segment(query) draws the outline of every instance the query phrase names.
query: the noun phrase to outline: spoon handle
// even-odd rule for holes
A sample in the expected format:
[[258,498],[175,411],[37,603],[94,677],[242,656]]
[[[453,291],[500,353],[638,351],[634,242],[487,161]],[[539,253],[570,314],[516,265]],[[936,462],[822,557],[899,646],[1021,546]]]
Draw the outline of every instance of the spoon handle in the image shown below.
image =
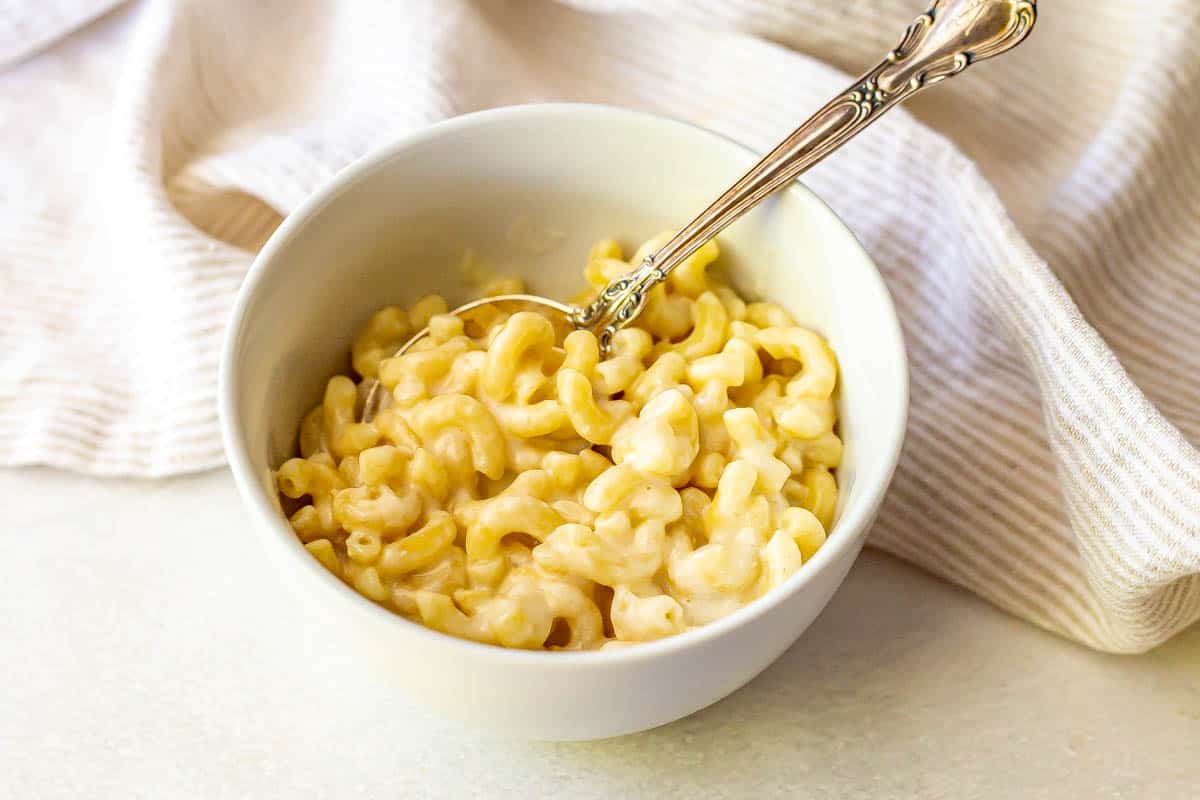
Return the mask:
[[1024,40],[1036,20],[1036,0],[934,0],[928,10],[909,25],[899,45],[879,63],[800,125],[700,214],[633,271],[612,281],[592,303],[576,312],[574,324],[596,332],[605,351],[614,332],[638,317],[649,291],[698,248],[768,196],[775,193],[845,143],[893,107],[923,89],[964,71],[972,63],[1006,52]]

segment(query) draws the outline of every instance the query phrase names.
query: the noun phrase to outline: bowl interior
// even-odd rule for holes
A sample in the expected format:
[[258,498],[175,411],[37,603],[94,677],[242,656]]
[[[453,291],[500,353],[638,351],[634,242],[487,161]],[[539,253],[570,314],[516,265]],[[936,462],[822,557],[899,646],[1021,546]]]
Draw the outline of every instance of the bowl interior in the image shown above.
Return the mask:
[[[320,399],[325,380],[348,367],[347,349],[358,328],[380,305],[409,303],[428,292],[444,293],[452,305],[470,296],[472,272],[522,276],[535,292],[566,298],[580,288],[588,246],[600,238],[617,237],[630,251],[644,239],[689,220],[756,159],[749,151],[717,136],[682,123],[633,112],[592,106],[551,105],[498,109],[445,122],[354,165],[285,222],[255,263],[235,313],[224,370],[226,417],[234,467],[255,475],[264,500],[275,502],[269,471],[294,453],[298,420]],[[865,252],[836,216],[806,188],[796,184],[736,223],[721,236],[723,267],[734,286],[750,299],[771,299],[829,338],[841,366],[840,420],[847,451],[838,475],[841,490],[838,518],[828,547],[856,547],[891,475],[902,438],[907,397],[907,373],[902,341],[890,297]],[[845,521],[858,519],[846,542],[837,541]]]

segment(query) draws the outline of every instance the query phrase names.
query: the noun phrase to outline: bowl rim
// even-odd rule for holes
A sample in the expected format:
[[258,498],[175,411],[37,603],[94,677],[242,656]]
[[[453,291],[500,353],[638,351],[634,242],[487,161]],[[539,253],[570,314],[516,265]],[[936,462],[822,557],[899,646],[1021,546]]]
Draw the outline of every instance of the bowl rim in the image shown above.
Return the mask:
[[260,286],[266,281],[278,254],[295,234],[318,218],[321,211],[365,176],[408,148],[459,130],[525,118],[560,117],[624,118],[626,122],[672,129],[676,133],[708,139],[731,160],[748,165],[758,158],[754,150],[728,137],[695,124],[651,112],[601,104],[556,102],[505,106],[469,113],[440,121],[378,146],[335,173],[286,216],[253,260],[238,291],[227,328],[219,366],[218,387],[219,414],[225,452],[241,499],[261,524],[275,532],[273,539],[291,553],[291,560],[331,591],[331,604],[342,603],[347,613],[371,615],[382,624],[394,625],[400,636],[415,636],[414,642],[458,651],[461,656],[511,665],[527,664],[549,669],[566,669],[579,666],[639,662],[696,648],[764,615],[800,591],[849,548],[859,548],[891,482],[906,434],[909,397],[909,372],[904,339],[892,295],[872,258],[843,220],[815,193],[797,179],[782,191],[802,194],[822,208],[870,266],[870,275],[885,302],[883,328],[890,332],[888,338],[897,367],[900,393],[890,421],[884,473],[863,490],[862,498],[837,521],[843,535],[832,536],[803,567],[778,587],[724,617],[676,635],[630,647],[581,651],[551,651],[511,649],[450,636],[412,621],[364,597],[336,577],[305,551],[260,483],[251,464],[238,406],[241,387],[234,364],[248,327],[246,313]]

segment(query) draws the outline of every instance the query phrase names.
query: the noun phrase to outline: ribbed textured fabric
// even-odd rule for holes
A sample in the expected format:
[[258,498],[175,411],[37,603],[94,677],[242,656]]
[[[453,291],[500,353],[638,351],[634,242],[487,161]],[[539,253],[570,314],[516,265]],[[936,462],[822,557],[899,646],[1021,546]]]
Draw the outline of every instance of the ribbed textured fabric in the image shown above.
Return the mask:
[[[0,464],[46,464],[103,475],[163,476],[222,464],[215,406],[216,360],[230,303],[255,248],[312,188],[373,145],[447,116],[496,105],[567,98],[644,108],[691,120],[763,150],[890,48],[920,0],[666,0],[327,2],[162,2],[111,8],[104,0],[0,1]],[[1134,653],[1158,644],[1200,617],[1200,201],[1200,9],[1194,0],[1042,2],[1038,29],[1019,50],[939,87],[889,116],[805,178],[851,225],[885,273],[905,327],[912,369],[912,411],[906,451],[870,542],[982,595],[1012,613],[1095,648]]]

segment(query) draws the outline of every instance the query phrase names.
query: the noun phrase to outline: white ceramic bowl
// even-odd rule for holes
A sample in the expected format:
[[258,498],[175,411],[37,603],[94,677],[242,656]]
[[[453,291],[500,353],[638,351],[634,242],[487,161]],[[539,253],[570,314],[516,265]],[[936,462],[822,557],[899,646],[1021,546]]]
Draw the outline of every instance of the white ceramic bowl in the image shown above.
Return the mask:
[[581,268],[592,241],[614,236],[631,245],[691,218],[756,159],[749,150],[702,129],[664,118],[608,107],[554,104],[503,108],[454,118],[382,148],[344,170],[287,218],[254,261],[237,300],[220,369],[220,399],[226,449],[234,475],[273,569],[262,574],[288,582],[322,634],[391,675],[397,692],[474,725],[521,737],[564,740],[608,737],[658,726],[710,705],[753,678],[791,645],[829,601],[854,561],[887,487],[902,444],[907,410],[907,368],[902,336],[888,291],[864,250],[827,205],[796,183],[722,234],[723,262],[734,285],[749,297],[773,299],[828,337],[841,365],[840,420],[846,447],[837,520],[826,544],[785,586],[724,619],[686,634],[626,649],[602,652],[558,653],[514,651],[467,642],[427,630],[367,601],[333,577],[295,539],[279,509],[269,471],[293,454],[298,420],[318,400],[327,377],[348,367],[347,346],[359,326],[382,304],[405,303],[433,290],[447,295],[452,304],[467,297],[468,287],[457,265],[468,247],[503,274],[521,275],[539,292],[565,297],[581,286]]

